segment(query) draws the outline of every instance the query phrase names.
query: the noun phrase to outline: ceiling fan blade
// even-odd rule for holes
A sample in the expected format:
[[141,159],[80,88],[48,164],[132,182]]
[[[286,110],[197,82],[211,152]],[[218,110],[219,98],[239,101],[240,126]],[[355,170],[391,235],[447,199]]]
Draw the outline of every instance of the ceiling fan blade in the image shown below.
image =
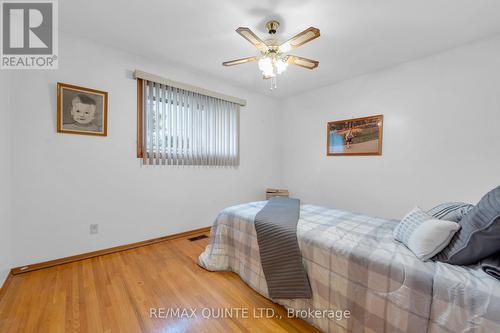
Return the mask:
[[295,49],[306,43],[311,41],[319,37],[320,35],[320,30],[316,28],[312,27],[309,28],[301,32],[282,44],[281,44],[279,48],[281,52],[287,52],[291,50]]
[[288,64],[292,64],[295,65],[312,70],[313,69],[319,66],[319,61],[313,60],[310,59],[297,56],[289,55],[287,59]]
[[268,51],[268,46],[256,35],[248,28],[244,27],[240,27],[235,31],[262,52],[264,52]]
[[242,64],[254,61],[258,60],[257,59],[257,57],[249,57],[245,58],[237,59],[234,60],[223,62],[223,65],[226,66],[230,66]]
[[265,80],[270,79],[274,76],[267,76],[263,75],[262,78]]

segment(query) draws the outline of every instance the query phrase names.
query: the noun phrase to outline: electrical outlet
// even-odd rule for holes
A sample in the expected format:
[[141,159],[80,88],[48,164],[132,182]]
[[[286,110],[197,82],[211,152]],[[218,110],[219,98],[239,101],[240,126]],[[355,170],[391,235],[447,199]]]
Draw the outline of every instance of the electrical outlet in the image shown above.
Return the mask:
[[98,224],[90,224],[90,234],[97,234],[98,232]]

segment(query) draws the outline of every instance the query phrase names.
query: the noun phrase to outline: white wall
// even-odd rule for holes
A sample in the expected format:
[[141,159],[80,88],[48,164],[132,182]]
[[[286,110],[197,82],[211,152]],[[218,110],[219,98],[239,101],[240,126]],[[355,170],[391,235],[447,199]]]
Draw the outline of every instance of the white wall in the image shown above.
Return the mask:
[[[457,200],[475,203],[489,190],[500,185],[500,37],[463,47],[394,68],[363,76],[287,99],[283,108],[283,146],[284,182],[294,195],[307,202],[369,214],[397,218],[403,215],[416,205],[427,208],[444,201]],[[376,114],[384,114],[383,157],[326,157],[326,122]]]
[[[278,165],[279,143],[277,130],[279,126],[278,101],[225,84],[196,73],[180,69],[171,64],[155,62],[79,38],[61,35],[60,69],[55,71],[32,71],[16,72],[12,92],[13,110],[12,116],[13,166],[13,211],[15,246],[15,265],[22,265],[138,241],[211,225],[218,212],[226,206],[263,199],[265,188],[269,186],[279,186],[280,172]],[[131,78],[131,71],[137,68],[176,80],[247,99],[248,104],[241,112],[241,161],[238,169],[198,167],[143,167],[136,157],[136,81]],[[109,137],[97,137],[61,134],[56,134],[56,85],[57,81],[109,91]],[[90,223],[99,223],[99,235],[89,235]]]
[[[156,62],[82,39],[63,35],[61,39],[60,69],[56,71],[28,71],[11,73],[10,149],[8,121],[0,124],[0,150],[11,162],[2,159],[1,184],[8,183],[11,175],[13,261],[3,254],[10,238],[0,239],[0,267],[17,266],[147,239],[210,225],[220,209],[233,204],[261,199],[267,186],[287,186],[295,196],[307,202],[387,217],[400,217],[416,205],[426,208],[443,201],[456,200],[475,202],[487,191],[500,183],[498,168],[500,160],[500,38],[488,40],[400,66],[280,101],[249,92],[167,63]],[[247,99],[249,105],[241,113],[241,166],[236,169],[178,167],[143,167],[135,157],[136,123],[136,84],[130,73],[136,68]],[[109,91],[109,136],[104,138],[61,134],[56,133],[56,103],[55,88],[58,81]],[[385,116],[383,157],[325,157],[326,121],[381,113]],[[9,192],[2,186],[0,198],[8,215]],[[89,235],[90,223],[99,223],[99,235]]]
[[10,212],[11,207],[10,202],[10,116],[11,112],[10,105],[10,91],[9,86],[10,72],[3,71],[0,75],[0,165],[0,286],[2,285],[12,265],[11,238],[12,238]]

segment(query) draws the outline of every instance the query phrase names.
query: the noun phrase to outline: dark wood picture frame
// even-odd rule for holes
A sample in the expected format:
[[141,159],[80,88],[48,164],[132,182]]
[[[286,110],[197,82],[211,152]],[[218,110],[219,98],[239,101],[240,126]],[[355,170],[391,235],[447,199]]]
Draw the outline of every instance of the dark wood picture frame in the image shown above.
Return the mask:
[[[104,91],[97,90],[69,84],[58,82],[57,85],[57,133],[77,134],[81,135],[102,136],[107,136],[108,130],[108,93]],[[65,129],[63,124],[64,90],[68,90],[85,94],[95,95],[102,96],[102,131],[91,131],[71,129]]]
[[[327,123],[327,156],[359,156],[382,155],[383,133],[383,115],[376,115],[372,116],[334,121]],[[348,131],[352,132],[357,131],[363,135],[363,131],[370,132],[364,135],[373,136],[374,132],[370,127],[374,127],[375,123],[378,129],[376,133],[377,137],[376,139],[368,140],[361,142],[360,144],[378,140],[377,142],[372,142],[371,145],[376,144],[376,149],[368,149],[364,152],[362,147],[354,147],[357,143],[342,144],[343,151],[339,152],[333,152],[331,148],[334,143],[332,142],[333,132],[331,132],[332,127],[343,127],[342,131]],[[343,132],[340,136],[345,143],[346,139]],[[352,140],[356,139],[356,135],[352,133],[353,137],[351,139]],[[348,151],[352,148],[352,152]]]

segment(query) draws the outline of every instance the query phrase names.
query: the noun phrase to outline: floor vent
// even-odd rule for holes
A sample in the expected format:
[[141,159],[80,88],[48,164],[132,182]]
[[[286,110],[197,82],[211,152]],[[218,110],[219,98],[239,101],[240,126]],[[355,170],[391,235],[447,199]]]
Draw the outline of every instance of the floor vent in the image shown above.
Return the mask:
[[208,238],[208,236],[204,234],[202,235],[197,236],[189,238],[187,239],[190,241],[195,241],[203,239]]

